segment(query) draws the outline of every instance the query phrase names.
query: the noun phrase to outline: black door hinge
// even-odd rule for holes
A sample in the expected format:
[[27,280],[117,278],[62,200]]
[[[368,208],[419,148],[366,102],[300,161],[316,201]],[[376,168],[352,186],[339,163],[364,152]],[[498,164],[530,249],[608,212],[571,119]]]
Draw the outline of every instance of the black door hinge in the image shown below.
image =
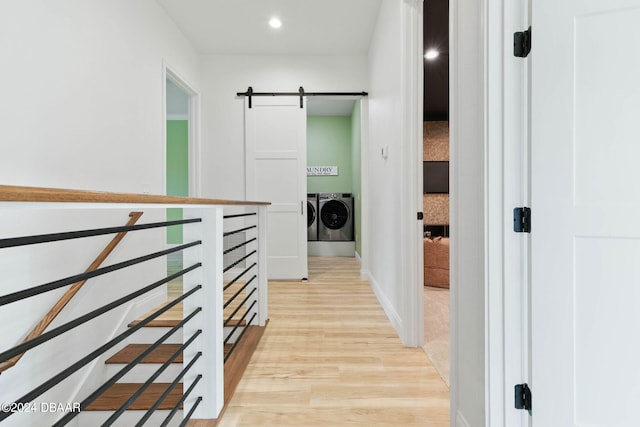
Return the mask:
[[531,209],[527,207],[518,207],[514,209],[514,213],[513,222],[514,232],[518,232],[531,233]]
[[423,212],[417,212],[417,220],[423,220],[424,217]]
[[531,415],[532,407],[532,395],[531,390],[526,383],[515,385],[515,408],[518,409],[527,410]]
[[514,33],[514,57],[527,57],[531,50],[531,25],[526,31]]

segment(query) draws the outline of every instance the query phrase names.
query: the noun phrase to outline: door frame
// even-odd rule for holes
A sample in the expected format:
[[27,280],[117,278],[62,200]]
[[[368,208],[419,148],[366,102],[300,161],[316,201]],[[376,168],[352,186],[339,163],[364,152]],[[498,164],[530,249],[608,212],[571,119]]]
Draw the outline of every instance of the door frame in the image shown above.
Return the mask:
[[[472,2],[450,0],[450,78],[451,192],[450,196],[451,252],[450,328],[451,352],[451,426],[487,425],[507,427],[529,425],[528,413],[513,409],[513,386],[526,380],[528,373],[527,346],[529,335],[527,313],[527,242],[511,231],[511,210],[516,206],[525,205],[528,197],[527,98],[527,62],[511,55],[513,32],[523,30],[528,19],[528,0],[522,0],[512,4],[499,0]],[[421,345],[423,340],[423,288],[415,285],[423,275],[422,232],[417,232],[412,219],[423,209],[420,196],[422,158],[416,159],[422,151],[422,61],[416,61],[416,49],[422,49],[422,0],[403,0],[403,11],[403,99],[404,126],[402,164],[400,197],[404,220],[401,231],[402,271],[400,306],[403,320],[401,336],[407,346]],[[464,314],[458,306],[463,299],[458,291],[459,273],[470,268],[457,262],[458,252],[465,239],[458,234],[457,225],[464,223],[468,226],[474,222],[483,224],[478,232],[482,250],[479,271],[482,283],[483,355],[484,372],[474,372],[475,377],[484,382],[471,399],[465,384],[476,382],[473,378],[460,378],[458,371],[460,360],[460,319]],[[457,183],[460,173],[456,164],[466,156],[481,172],[483,181],[481,203],[475,210],[466,209],[470,203],[462,204],[465,194]],[[467,152],[471,130],[478,130],[476,153]],[[471,160],[467,157],[477,153],[478,157]]]
[[188,168],[189,190],[189,197],[201,197],[201,138],[200,131],[201,109],[200,94],[198,90],[173,67],[166,60],[162,60],[162,67],[162,166],[163,188],[166,192],[167,179],[166,162],[166,125],[167,119],[166,104],[167,100],[166,85],[166,81],[169,80],[184,91],[188,96],[189,107],[188,116]]
[[422,221],[417,220],[417,212],[423,211],[422,192],[423,126],[423,77],[424,73],[423,52],[423,0],[404,0],[402,10],[403,41],[402,46],[402,73],[406,78],[402,81],[403,100],[403,114],[402,139],[405,149],[402,156],[401,179],[401,233],[402,262],[400,283],[404,284],[401,289],[400,305],[401,317],[408,320],[402,323],[400,332],[402,341],[406,346],[419,347],[424,344],[423,279],[423,230]]

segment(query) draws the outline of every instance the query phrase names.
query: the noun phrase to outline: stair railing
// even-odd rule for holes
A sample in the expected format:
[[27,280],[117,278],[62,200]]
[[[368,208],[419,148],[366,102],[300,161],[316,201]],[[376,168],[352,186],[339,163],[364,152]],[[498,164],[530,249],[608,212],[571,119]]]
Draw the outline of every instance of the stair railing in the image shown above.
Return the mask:
[[245,334],[253,326],[264,326],[267,318],[267,305],[260,302],[266,302],[266,296],[267,282],[265,274],[260,274],[260,267],[266,264],[266,260],[260,260],[260,255],[266,253],[266,247],[260,248],[260,244],[266,240],[259,238],[260,220],[257,209],[244,212],[231,208],[227,208],[224,217],[223,247],[223,266],[224,284],[223,291],[224,327],[225,363],[230,358]]
[[[157,272],[160,261],[170,254],[182,252],[184,262],[183,269],[173,274],[145,279],[146,284],[130,283],[127,295],[114,295],[114,299],[74,318],[65,315],[64,306],[71,307],[73,312],[80,310],[79,304],[66,302],[58,311],[57,324],[49,322],[39,335],[30,337],[19,345],[7,348],[10,343],[0,340],[0,363],[8,362],[30,350],[45,352],[43,356],[53,359],[60,353],[74,362],[53,374],[32,360],[14,366],[0,375],[0,401],[7,402],[0,412],[0,421],[13,420],[19,425],[66,425],[94,402],[103,393],[181,328],[184,336],[182,346],[101,424],[113,424],[157,378],[179,354],[183,355],[183,369],[135,425],[143,425],[170,394],[175,393],[181,382],[184,391],[165,419],[164,426],[183,408],[182,426],[191,418],[210,420],[218,417],[224,402],[223,267],[223,208],[231,206],[253,210],[249,216],[257,218],[255,248],[249,257],[259,260],[254,268],[251,293],[252,304],[244,315],[263,325],[266,321],[266,203],[143,195],[123,194],[8,186],[0,186],[0,214],[9,213],[15,217],[33,210],[89,209],[97,213],[142,208],[152,216],[164,215],[166,207],[181,207],[184,211],[184,219],[177,221],[163,221],[117,227],[88,229],[72,232],[57,232],[17,237],[0,234],[0,266],[3,251],[22,246],[42,246],[63,240],[82,242],[84,238],[114,233],[146,231],[150,236],[127,243],[131,250],[146,249],[151,241],[157,242],[159,230],[175,225],[184,225],[184,243],[174,247],[137,255],[104,267],[96,266],[82,273],[69,275],[37,285],[9,287],[10,292],[0,297],[0,309],[44,297],[59,289],[70,287],[77,293],[81,285],[90,279],[99,281],[83,291],[84,297],[94,290],[101,296],[109,293],[104,277],[119,276],[136,268]],[[84,389],[78,376],[94,372],[98,363],[142,328],[182,303],[183,319],[132,361],[105,382],[94,379],[85,383],[101,383],[88,391]],[[82,335],[92,339],[96,332],[109,325],[109,316],[128,315],[138,307],[143,307],[150,294],[156,295],[169,282],[181,276],[183,282],[183,295],[147,315],[132,327],[118,329],[110,339],[106,332],[104,342],[86,354],[74,354],[74,347],[82,347]],[[23,251],[11,259],[28,264],[32,258],[22,247]],[[53,397],[59,400],[50,411]],[[54,249],[43,251],[53,256]],[[136,280],[139,275],[130,273]]]
[[[58,301],[53,306],[23,340],[23,343],[40,336],[89,279],[85,279],[72,285]],[[125,231],[118,232],[116,235],[87,268],[85,272],[95,271],[107,258],[121,241],[127,233],[126,227],[134,225],[142,215],[142,212],[131,212],[129,215],[130,218],[124,227]],[[22,357],[26,353],[21,353],[6,361],[0,364],[0,373],[14,366]],[[4,243],[0,243],[0,248],[5,247],[14,247],[20,245],[16,242],[11,242],[10,239],[4,239]],[[71,233],[67,233],[63,236],[59,235],[54,237],[50,236],[53,239],[72,238]],[[35,240],[27,241],[25,239],[22,244],[35,244]]]

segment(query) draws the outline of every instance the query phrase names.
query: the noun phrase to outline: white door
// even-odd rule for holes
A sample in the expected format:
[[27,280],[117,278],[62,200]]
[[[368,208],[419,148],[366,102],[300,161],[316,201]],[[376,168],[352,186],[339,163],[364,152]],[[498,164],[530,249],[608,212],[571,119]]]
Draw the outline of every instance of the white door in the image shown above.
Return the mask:
[[640,426],[640,317],[637,313],[640,302],[640,221],[636,220],[640,207],[640,52],[637,41],[637,30],[640,26],[640,0],[534,0],[532,4],[533,46],[532,55],[532,143],[531,326],[532,366],[530,383],[533,394],[532,426],[536,427],[603,426]]
[[268,209],[268,240],[267,244],[268,272],[269,279],[301,279],[307,277],[307,234],[306,211],[306,104],[301,109],[299,97],[253,97],[250,109],[248,99],[245,102],[246,174],[246,196],[248,200],[272,202]]

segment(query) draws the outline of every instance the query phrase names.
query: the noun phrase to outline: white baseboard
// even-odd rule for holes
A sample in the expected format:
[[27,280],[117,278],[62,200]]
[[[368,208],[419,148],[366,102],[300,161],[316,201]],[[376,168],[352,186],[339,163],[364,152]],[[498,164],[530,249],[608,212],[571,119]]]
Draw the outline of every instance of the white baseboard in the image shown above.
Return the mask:
[[324,256],[329,257],[333,256],[340,257],[353,257],[355,253],[355,242],[329,241],[310,241],[308,244],[308,256]]
[[464,416],[458,411],[457,410],[456,415],[455,427],[470,427],[470,425],[466,420]]
[[378,300],[389,320],[399,336],[401,336],[402,326],[402,321],[400,317],[394,307],[384,293],[378,283],[372,275],[367,272],[368,280]]
[[353,253],[355,254],[355,258],[359,266],[360,265],[361,267],[362,263],[362,262],[360,254],[356,251]]

